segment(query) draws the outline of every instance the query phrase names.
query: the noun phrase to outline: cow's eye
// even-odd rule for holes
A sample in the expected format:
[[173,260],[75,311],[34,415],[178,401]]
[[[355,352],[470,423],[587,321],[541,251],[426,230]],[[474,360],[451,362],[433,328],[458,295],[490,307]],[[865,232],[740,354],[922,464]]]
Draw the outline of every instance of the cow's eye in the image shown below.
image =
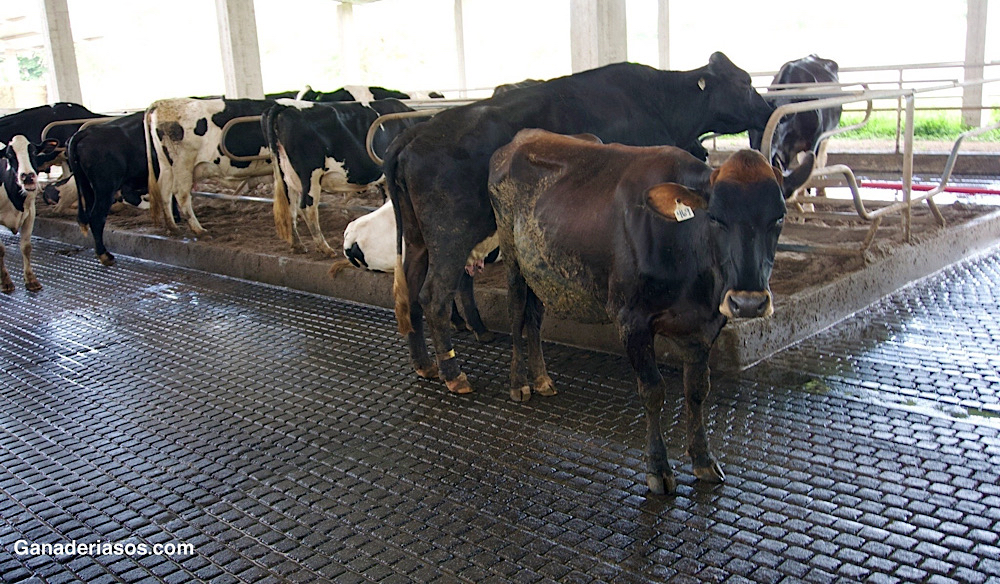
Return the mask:
[[775,227],[779,228],[783,226],[784,221],[784,217],[781,217],[775,221],[774,226]]

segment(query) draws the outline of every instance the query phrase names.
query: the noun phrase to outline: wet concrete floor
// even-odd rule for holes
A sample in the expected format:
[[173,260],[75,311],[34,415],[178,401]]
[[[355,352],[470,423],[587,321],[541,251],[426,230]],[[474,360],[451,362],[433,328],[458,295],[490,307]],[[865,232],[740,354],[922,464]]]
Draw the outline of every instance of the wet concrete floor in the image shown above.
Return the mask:
[[[43,239],[35,241],[34,266],[44,290],[25,292],[16,240],[5,232],[7,262],[18,290],[0,300],[0,577],[6,582],[746,582],[1000,582],[1000,250],[948,268],[738,375],[715,376],[707,417],[712,442],[728,476],[723,486],[695,482],[683,452],[682,400],[678,372],[665,368],[669,385],[663,418],[679,485],[676,497],[649,497],[643,482],[643,416],[630,370],[623,358],[547,343],[548,367],[560,394],[518,405],[507,400],[508,337],[480,346],[469,333],[458,336],[457,347],[477,392],[459,397],[413,375],[390,311],[119,256],[118,266],[102,268],[89,250]],[[65,549],[72,542],[89,546],[83,551]]]

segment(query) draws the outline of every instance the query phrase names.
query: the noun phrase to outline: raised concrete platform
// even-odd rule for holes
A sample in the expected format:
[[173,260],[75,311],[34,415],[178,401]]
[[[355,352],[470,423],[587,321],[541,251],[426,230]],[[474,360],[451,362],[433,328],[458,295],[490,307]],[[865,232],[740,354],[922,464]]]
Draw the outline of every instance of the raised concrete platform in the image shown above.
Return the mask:
[[[904,285],[987,248],[1000,240],[1000,211],[959,226],[953,226],[922,237],[919,244],[898,246],[892,253],[854,272],[788,296],[775,296],[776,312],[772,318],[730,323],[723,332],[712,355],[715,368],[726,370],[742,369],[831,325],[862,309]],[[390,274],[344,270],[335,279],[327,275],[331,261],[244,252],[199,241],[138,234],[109,228],[106,234],[107,245],[113,252],[164,263],[384,307],[392,307]],[[546,339],[570,345],[621,354],[620,343],[611,325],[587,325],[548,317],[543,330]],[[38,218],[34,234],[87,248],[93,247],[90,237],[83,235],[71,219]],[[476,293],[483,319],[492,330],[508,330],[505,290],[479,288]]]

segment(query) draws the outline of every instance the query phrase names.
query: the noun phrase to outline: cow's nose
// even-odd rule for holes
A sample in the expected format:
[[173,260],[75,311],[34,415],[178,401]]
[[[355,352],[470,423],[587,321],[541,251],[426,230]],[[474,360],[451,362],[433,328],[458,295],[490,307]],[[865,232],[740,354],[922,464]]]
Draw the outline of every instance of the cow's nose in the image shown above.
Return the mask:
[[34,187],[36,178],[36,174],[32,173],[21,173],[21,179],[22,185],[27,188],[28,187]]
[[357,242],[354,242],[351,247],[345,249],[345,255],[355,267],[362,268],[367,268],[367,264],[365,260],[364,254]]
[[770,291],[738,291],[730,290],[726,295],[720,310],[725,316],[733,318],[752,318],[768,316],[774,313]]

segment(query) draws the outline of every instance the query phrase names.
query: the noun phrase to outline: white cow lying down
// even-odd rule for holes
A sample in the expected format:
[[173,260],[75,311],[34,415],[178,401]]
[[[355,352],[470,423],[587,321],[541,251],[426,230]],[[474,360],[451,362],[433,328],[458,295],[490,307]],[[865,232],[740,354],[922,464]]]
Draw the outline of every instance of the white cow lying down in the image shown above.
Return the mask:
[[[343,242],[344,254],[348,259],[336,262],[329,272],[334,276],[341,270],[351,264],[357,267],[374,271],[393,272],[396,265],[396,222],[391,201],[387,201],[382,207],[351,222],[345,229]],[[452,322],[459,330],[467,327],[473,331],[480,342],[490,342],[494,334],[488,330],[483,323],[474,299],[472,276],[483,269],[485,261],[497,261],[499,253],[496,234],[478,244],[471,253],[452,310]],[[464,321],[461,314],[466,316]]]

